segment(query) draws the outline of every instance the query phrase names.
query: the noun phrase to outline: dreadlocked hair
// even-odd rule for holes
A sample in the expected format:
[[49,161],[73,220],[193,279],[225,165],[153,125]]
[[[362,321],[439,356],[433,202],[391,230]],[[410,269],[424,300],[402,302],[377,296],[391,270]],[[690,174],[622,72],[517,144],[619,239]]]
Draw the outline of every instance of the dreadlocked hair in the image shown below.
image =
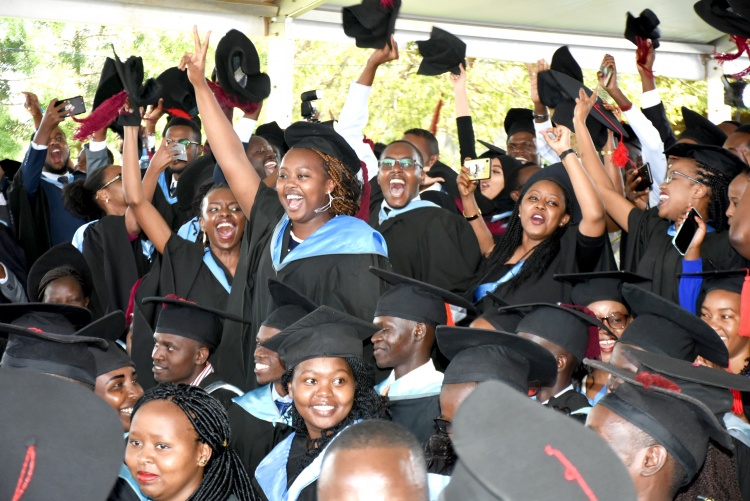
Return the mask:
[[[469,289],[471,291],[486,281],[487,277],[491,275],[497,268],[505,264],[513,255],[522,242],[523,232],[520,216],[520,205],[524,197],[525,192],[517,201],[509,220],[509,224],[503,237],[493,250],[489,257],[482,263]],[[511,293],[528,280],[543,274],[560,250],[560,241],[567,228],[566,226],[556,228],[552,234],[534,248],[530,255],[526,260],[519,273],[505,283],[507,293]],[[566,214],[571,215],[570,196],[565,189],[561,187],[566,199]]]
[[[61,278],[71,277],[78,282],[85,296],[89,295],[91,291],[88,291],[82,275],[78,270],[68,266],[61,266],[48,271],[42,278],[39,283],[37,296],[37,300],[41,301],[45,290],[52,282]],[[35,291],[29,291],[30,294]]]
[[707,217],[711,220],[716,231],[721,232],[728,228],[728,220],[726,216],[726,211],[729,206],[728,189],[731,180],[721,172],[703,163],[696,161],[698,172],[697,179],[711,190]]
[[329,212],[335,216],[340,215],[354,216],[359,209],[359,204],[362,191],[362,185],[354,174],[339,159],[314,149],[313,150],[323,161],[324,166],[327,173],[334,183],[334,188],[330,195],[333,199]]
[[[357,356],[344,358],[352,370],[355,382],[355,391],[353,405],[348,415],[338,424],[330,428],[322,430],[320,438],[310,440],[307,453],[301,457],[299,463],[294,471],[299,475],[318,456],[340,431],[360,420],[385,418],[386,408],[385,400],[374,390],[375,380],[374,369]],[[292,426],[299,435],[309,436],[305,422],[293,403],[289,410],[292,420]],[[294,375],[294,367],[289,367],[280,380],[287,393]]]
[[87,175],[86,179],[77,179],[67,184],[63,187],[62,194],[64,206],[67,210],[89,221],[99,219],[104,216],[104,212],[98,204],[96,200],[96,194],[102,187],[105,183],[104,179],[106,172],[115,165],[110,165],[94,171]]
[[202,215],[202,207],[204,199],[211,193],[219,189],[227,189],[231,191],[231,188],[224,182],[215,183],[214,181],[209,179],[203,182],[198,188],[192,202],[191,207],[194,216],[199,217]]
[[184,384],[164,383],[146,391],[134,406],[133,417],[144,404],[154,400],[164,400],[173,403],[183,411],[198,435],[198,440],[212,448],[212,454],[204,470],[204,475],[200,485],[187,501],[225,501],[232,493],[241,501],[254,501],[258,498],[251,485],[250,480],[238,456],[229,444],[231,433],[227,415],[222,405],[204,390],[198,387]]
[[739,501],[743,499],[739,485],[736,468],[736,463],[733,455],[713,442],[709,441],[705,460],[703,465],[691,482],[680,489],[674,498],[675,501],[692,501],[698,499],[710,499],[732,501]]

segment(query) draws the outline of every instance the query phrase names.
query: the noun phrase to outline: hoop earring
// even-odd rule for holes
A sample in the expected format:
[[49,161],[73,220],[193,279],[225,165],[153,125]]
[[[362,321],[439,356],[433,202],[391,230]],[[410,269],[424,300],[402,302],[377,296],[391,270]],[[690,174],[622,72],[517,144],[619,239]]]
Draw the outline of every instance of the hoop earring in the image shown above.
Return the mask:
[[207,245],[207,236],[205,231],[202,231],[202,242],[204,247],[208,246]]
[[331,192],[326,193],[328,194],[329,200],[327,204],[322,207],[319,208],[314,210],[315,213],[320,213],[328,211],[332,207],[332,203],[334,199],[334,197],[332,197]]

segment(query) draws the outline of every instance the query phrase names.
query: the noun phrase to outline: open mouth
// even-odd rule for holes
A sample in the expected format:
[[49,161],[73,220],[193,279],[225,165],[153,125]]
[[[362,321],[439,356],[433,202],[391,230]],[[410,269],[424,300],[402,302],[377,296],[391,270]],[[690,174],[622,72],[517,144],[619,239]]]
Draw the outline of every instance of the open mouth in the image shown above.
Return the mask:
[[131,416],[133,411],[133,406],[119,409],[119,412],[129,416]]
[[286,197],[288,208],[289,210],[294,211],[298,210],[301,206],[303,202],[304,198],[300,195],[292,194],[288,194]]
[[267,364],[265,364],[258,362],[255,363],[255,369],[254,367],[255,372],[258,372],[268,370],[270,366]]
[[325,405],[321,404],[312,406],[313,411],[320,416],[326,417],[332,415],[335,408],[333,405]]
[[397,198],[403,196],[405,189],[405,181],[401,179],[392,179],[389,183],[389,191],[392,196]]
[[664,203],[669,200],[669,195],[663,192],[661,192],[659,197],[660,201],[659,203],[660,205]]
[[532,223],[532,224],[539,225],[543,225],[545,222],[545,218],[540,214],[533,214],[530,219]]
[[274,160],[270,160],[266,162],[265,161],[264,167],[263,167],[267,175],[270,175],[274,173],[277,167],[277,162]]
[[216,233],[220,239],[225,240],[229,240],[233,239],[236,233],[236,226],[229,222],[225,221],[220,223],[216,226]]
[[605,352],[612,352],[614,348],[616,343],[615,339],[608,338],[606,339],[600,339],[599,343],[600,347],[601,350]]

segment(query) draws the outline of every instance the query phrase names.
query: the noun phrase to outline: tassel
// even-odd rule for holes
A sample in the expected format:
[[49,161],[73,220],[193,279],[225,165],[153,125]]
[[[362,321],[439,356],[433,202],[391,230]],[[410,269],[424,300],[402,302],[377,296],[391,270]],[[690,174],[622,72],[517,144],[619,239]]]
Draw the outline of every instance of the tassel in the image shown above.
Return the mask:
[[437,126],[439,119],[441,110],[444,102],[442,95],[435,109],[433,116],[432,121],[430,125],[429,130],[434,136],[437,131]]
[[731,390],[733,397],[733,402],[732,411],[734,415],[741,416],[744,414],[744,408],[740,391],[733,389]]
[[392,9],[394,6],[394,0],[380,0],[381,7],[384,9]]
[[739,336],[744,337],[750,337],[750,270],[748,270],[743,283],[741,291],[740,323],[739,330]]
[[446,315],[447,320],[446,323],[447,326],[455,326],[455,322],[453,318],[452,311],[450,305],[447,303],[445,303]]
[[371,186],[368,180],[368,171],[365,163],[360,160],[361,171],[363,178],[363,182],[362,193],[360,198],[359,209],[355,215],[355,217],[369,224],[369,215]]
[[615,165],[619,168],[623,168],[629,163],[627,162],[632,162],[629,156],[627,148],[625,146],[624,142],[621,138],[616,149],[615,150],[612,159]]
[[375,143],[370,139],[365,136],[363,136],[363,142],[369,145],[374,154],[375,150]]
[[251,101],[241,101],[236,96],[226,93],[218,83],[209,81],[208,84],[221,107],[230,109],[237,108],[247,114],[254,114],[258,109],[259,104]]
[[[748,38],[732,35],[730,35],[731,40],[735,43],[738,49],[738,53],[719,53],[715,52],[712,54],[714,58],[721,63],[728,61],[733,61],[740,58],[744,54],[750,55],[750,45],[748,45]],[[750,67],[730,76],[736,79],[741,79],[749,74],[750,74]]]
[[635,380],[643,385],[644,389],[649,390],[650,386],[655,386],[679,393],[682,389],[675,383],[659,374],[642,371],[638,373],[635,378]]
[[637,64],[646,71],[649,77],[653,79],[653,72],[645,67],[645,64],[651,47],[648,40],[640,37],[636,35],[637,54]]
[[71,118],[80,124],[73,135],[73,139],[79,141],[88,138],[96,132],[108,126],[117,119],[121,109],[125,106],[128,97],[126,91],[121,91],[103,102],[84,119]]
[[184,118],[190,120],[192,117],[186,112],[180,109],[176,108],[167,108],[163,110],[170,115],[176,117]]

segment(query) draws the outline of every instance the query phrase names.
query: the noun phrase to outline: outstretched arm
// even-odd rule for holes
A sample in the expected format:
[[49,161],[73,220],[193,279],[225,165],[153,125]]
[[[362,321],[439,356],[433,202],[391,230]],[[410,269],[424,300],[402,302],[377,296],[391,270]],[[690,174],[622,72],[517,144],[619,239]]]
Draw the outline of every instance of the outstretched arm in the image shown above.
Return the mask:
[[194,26],[194,53],[185,54],[179,64],[180,70],[187,70],[188,77],[195,90],[196,99],[208,141],[230,187],[242,209],[245,216],[249,218],[260,184],[260,179],[247,158],[244,147],[233,129],[232,125],[224,114],[210,89],[205,78],[206,55],[210,36],[210,30],[206,35],[205,39],[202,45],[199,37],[197,26]]
[[495,243],[492,234],[481,216],[480,211],[475,198],[474,192],[478,183],[477,181],[472,181],[469,177],[469,172],[466,167],[462,167],[462,171],[457,178],[457,184],[463,207],[463,214],[469,222],[477,238],[482,255],[488,257],[494,249]]

